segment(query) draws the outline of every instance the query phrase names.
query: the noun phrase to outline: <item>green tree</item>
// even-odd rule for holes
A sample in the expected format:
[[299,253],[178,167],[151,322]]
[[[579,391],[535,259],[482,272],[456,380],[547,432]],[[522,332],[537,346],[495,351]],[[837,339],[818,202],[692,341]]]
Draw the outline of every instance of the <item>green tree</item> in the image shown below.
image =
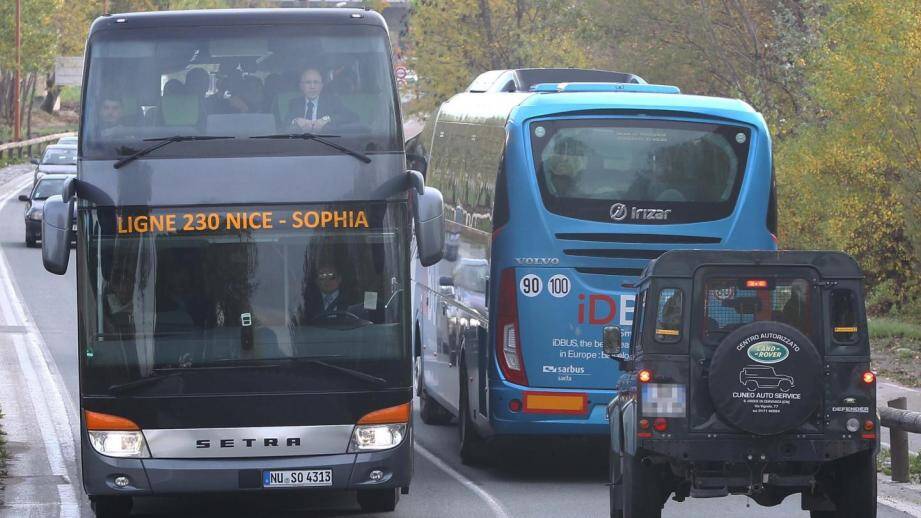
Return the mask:
[[410,111],[429,111],[450,96],[463,90],[475,76],[487,70],[526,67],[580,67],[589,64],[589,55],[574,29],[580,17],[581,10],[578,3],[558,0],[484,0],[458,2],[447,0],[420,0],[414,5],[410,29],[410,59],[419,78],[420,88],[425,95],[410,107]]

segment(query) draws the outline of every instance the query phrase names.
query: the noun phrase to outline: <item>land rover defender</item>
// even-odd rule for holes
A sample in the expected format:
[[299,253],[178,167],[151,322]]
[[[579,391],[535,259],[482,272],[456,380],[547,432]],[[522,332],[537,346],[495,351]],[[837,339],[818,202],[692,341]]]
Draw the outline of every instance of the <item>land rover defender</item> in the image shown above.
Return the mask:
[[604,328],[604,351],[624,369],[617,396],[610,404],[610,497],[612,518],[658,518],[669,495],[679,502],[688,497],[718,497],[733,494],[747,495],[763,506],[774,506],[797,492],[812,518],[872,518],[876,516],[876,457],[878,446],[875,375],[871,370],[861,271],[853,259],[843,253],[803,251],[717,251],[683,250],[668,252],[648,264],[639,280],[631,347],[622,346],[620,329],[614,326]]

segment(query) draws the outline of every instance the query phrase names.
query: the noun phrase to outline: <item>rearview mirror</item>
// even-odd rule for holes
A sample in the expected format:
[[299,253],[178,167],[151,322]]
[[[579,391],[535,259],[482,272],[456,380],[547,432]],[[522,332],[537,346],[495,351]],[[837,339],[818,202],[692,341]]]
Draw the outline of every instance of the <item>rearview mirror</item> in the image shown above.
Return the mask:
[[70,255],[70,244],[73,230],[74,218],[74,210],[76,202],[74,195],[75,191],[75,179],[67,179],[63,187],[61,195],[53,195],[46,200],[43,210],[42,229],[42,258],[46,270],[55,274],[62,275],[66,273]]
[[603,340],[602,347],[604,354],[613,359],[619,361],[624,361],[629,359],[629,351],[624,351],[622,345],[622,332],[620,326],[605,326],[603,329]]
[[24,194],[20,194],[18,197],[19,201],[27,202],[30,201],[30,197],[29,196]]
[[30,163],[34,165],[38,165],[40,164],[40,160],[38,158],[32,157],[30,159]]
[[408,171],[410,182],[410,195],[412,203],[415,228],[415,235],[420,263],[424,266],[431,266],[442,260],[444,244],[444,206],[442,194],[437,189],[430,187],[425,187],[421,174],[417,171]]

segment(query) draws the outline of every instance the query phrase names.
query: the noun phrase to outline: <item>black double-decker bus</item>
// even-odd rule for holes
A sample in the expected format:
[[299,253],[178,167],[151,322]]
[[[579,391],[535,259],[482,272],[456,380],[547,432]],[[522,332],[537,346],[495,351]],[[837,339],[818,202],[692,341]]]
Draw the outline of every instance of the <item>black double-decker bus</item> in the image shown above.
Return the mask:
[[67,270],[69,241],[75,231],[77,246],[82,467],[84,486],[98,516],[128,515],[135,496],[353,488],[364,511],[393,510],[401,492],[408,490],[412,468],[412,375],[409,272],[413,256],[428,264],[440,259],[442,201],[438,191],[425,187],[421,174],[406,170],[400,116],[387,29],[382,18],[372,11],[339,9],[168,12],[103,16],[93,24],[87,44],[78,177],[48,202],[43,230],[43,260],[54,274]]

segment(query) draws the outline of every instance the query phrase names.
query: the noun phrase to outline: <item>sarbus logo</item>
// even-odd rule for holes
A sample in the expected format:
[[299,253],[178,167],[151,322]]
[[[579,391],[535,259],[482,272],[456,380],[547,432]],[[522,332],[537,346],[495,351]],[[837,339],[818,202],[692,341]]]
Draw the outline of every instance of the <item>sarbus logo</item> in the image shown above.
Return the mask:
[[766,364],[772,364],[781,362],[789,356],[789,351],[787,347],[777,342],[769,341],[763,341],[754,344],[748,348],[747,354],[749,358],[759,363]]

